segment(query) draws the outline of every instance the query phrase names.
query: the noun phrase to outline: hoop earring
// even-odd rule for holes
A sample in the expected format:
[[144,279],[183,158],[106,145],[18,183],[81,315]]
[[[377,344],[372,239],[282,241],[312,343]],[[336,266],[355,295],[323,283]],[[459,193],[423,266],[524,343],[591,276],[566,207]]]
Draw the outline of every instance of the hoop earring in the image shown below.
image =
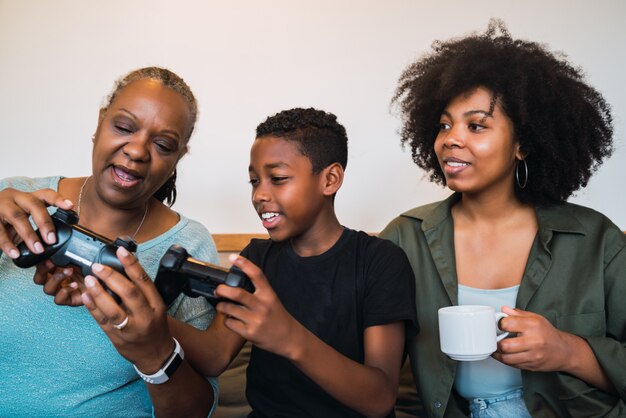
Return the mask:
[[[528,179],[528,167],[526,162],[525,159],[521,159],[523,160],[518,160],[516,167],[516,182],[520,189],[525,189],[527,185]],[[523,185],[520,181],[519,170],[521,164],[519,163],[524,163],[524,180]]]

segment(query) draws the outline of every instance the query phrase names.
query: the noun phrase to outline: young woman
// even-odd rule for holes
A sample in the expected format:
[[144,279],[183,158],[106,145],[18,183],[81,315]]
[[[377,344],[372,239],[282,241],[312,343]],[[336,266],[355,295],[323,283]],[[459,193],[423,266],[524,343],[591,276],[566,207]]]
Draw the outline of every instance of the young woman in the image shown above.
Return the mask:
[[[626,291],[626,237],[605,215],[565,201],[574,191],[585,185],[595,169],[612,151],[611,111],[599,93],[587,84],[579,70],[538,43],[512,39],[503,24],[493,20],[485,33],[433,44],[435,50],[411,65],[403,73],[394,99],[403,115],[402,142],[410,145],[415,163],[430,173],[431,179],[455,191],[448,199],[408,211],[391,222],[380,235],[404,247],[415,271],[417,313],[422,331],[410,344],[413,373],[428,416],[518,417],[621,416],[626,413],[626,309],[622,299]],[[446,357],[439,349],[437,312],[440,307],[460,304],[490,305],[510,315],[499,324],[514,336],[501,341],[492,358],[475,362],[457,362]]]
[[[15,242],[20,236],[34,253],[40,253],[44,246],[28,220],[30,215],[46,243],[53,243],[56,238],[47,205],[78,212],[80,225],[112,240],[128,235],[138,243],[137,258],[154,278],[159,260],[171,244],[179,243],[201,258],[218,262],[215,246],[205,227],[169,209],[176,199],[175,182],[177,163],[184,154],[196,120],[197,103],[187,84],[175,74],[165,69],[150,67],[131,72],[117,83],[105,106],[100,109],[97,128],[93,137],[92,172],[87,178],[68,178],[60,176],[41,178],[14,177],[0,181],[0,247],[4,253],[0,257],[0,317],[4,321],[0,331],[0,378],[9,384],[0,385],[0,416],[93,416],[152,416],[152,405],[156,413],[207,414],[213,403],[213,391],[210,384],[183,362],[175,379],[160,385],[148,384],[148,390],[131,364],[122,359],[86,309],[57,306],[32,281],[32,276],[58,304],[81,305],[79,290],[65,285],[73,272],[71,268],[56,268],[48,260],[34,269],[20,269],[10,260],[17,257]],[[169,314],[198,328],[206,329],[214,314],[214,308],[203,299],[179,298],[169,309]],[[154,345],[150,355],[130,359],[141,372],[153,373],[175,348],[171,337],[167,344]],[[134,325],[126,317],[107,325],[112,338],[121,338]],[[124,306],[132,304],[132,300],[122,298]],[[168,352],[160,352],[157,347],[167,347]]]

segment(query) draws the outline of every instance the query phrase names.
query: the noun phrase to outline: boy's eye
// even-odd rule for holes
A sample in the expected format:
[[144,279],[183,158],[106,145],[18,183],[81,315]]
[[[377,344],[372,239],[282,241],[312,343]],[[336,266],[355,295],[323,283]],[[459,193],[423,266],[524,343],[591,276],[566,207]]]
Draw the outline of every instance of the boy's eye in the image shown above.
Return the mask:
[[258,185],[259,181],[259,180],[255,178],[251,178],[249,181],[249,182],[252,187],[256,187]]
[[271,178],[271,180],[274,184],[278,184],[282,183],[288,179],[288,177],[282,176],[275,176]]

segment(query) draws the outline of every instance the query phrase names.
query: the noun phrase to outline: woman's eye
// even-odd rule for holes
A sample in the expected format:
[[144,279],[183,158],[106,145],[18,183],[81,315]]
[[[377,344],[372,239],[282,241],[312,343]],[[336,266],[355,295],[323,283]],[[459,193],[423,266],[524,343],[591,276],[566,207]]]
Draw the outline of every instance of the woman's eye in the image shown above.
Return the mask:
[[480,131],[485,128],[485,126],[477,123],[471,123],[468,125],[470,130],[475,132]]
[[440,122],[439,125],[439,131],[443,131],[451,129],[449,124],[444,122]]
[[166,141],[156,141],[155,144],[159,151],[166,153],[171,153],[175,151],[176,149],[177,148],[170,143]]
[[118,124],[116,126],[115,124],[115,129],[120,132],[125,133],[131,133],[133,132],[132,127],[128,126],[129,125]]

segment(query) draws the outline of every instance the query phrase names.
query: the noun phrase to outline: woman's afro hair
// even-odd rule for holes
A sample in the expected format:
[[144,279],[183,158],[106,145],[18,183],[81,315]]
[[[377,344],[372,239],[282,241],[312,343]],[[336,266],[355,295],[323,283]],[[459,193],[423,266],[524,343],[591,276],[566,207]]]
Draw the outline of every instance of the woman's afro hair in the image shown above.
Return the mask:
[[611,155],[613,131],[610,108],[600,93],[587,83],[581,70],[571,65],[562,54],[550,52],[546,46],[533,42],[513,39],[502,21],[492,19],[485,33],[444,41],[435,41],[432,45],[433,50],[409,66],[402,74],[392,102],[399,108],[403,123],[400,133],[403,146],[409,144],[414,162],[429,173],[432,181],[445,185],[445,178],[434,152],[434,142],[438,132],[441,113],[452,99],[479,87],[488,89],[502,109],[513,122],[515,138],[519,143],[528,167],[528,181],[524,190],[515,185],[515,192],[520,201],[538,204],[548,204],[566,200],[573,192],[586,185],[590,177],[604,159]]

